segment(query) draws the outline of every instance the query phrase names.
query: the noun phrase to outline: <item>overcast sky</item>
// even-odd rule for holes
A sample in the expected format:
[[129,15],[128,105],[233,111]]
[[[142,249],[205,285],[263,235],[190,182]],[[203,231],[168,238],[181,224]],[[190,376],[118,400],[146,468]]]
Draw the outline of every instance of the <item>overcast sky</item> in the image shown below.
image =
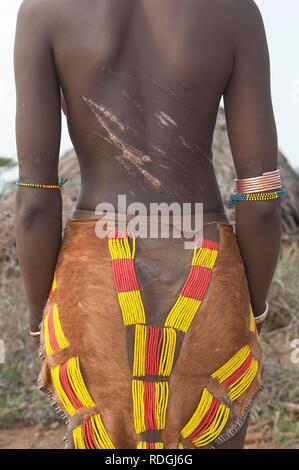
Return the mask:
[[[280,147],[294,166],[299,166],[298,138],[299,118],[299,56],[298,51],[299,47],[299,0],[255,0],[260,8],[263,15],[269,44],[272,72],[272,92],[274,108],[278,131]],[[14,125],[15,92],[14,88],[13,65],[12,60],[15,24],[17,12],[22,0],[0,0],[0,16],[1,20],[0,35],[0,107],[1,111],[0,120],[0,155],[15,156],[16,152],[15,146]],[[62,152],[71,146],[64,123],[61,148]]]

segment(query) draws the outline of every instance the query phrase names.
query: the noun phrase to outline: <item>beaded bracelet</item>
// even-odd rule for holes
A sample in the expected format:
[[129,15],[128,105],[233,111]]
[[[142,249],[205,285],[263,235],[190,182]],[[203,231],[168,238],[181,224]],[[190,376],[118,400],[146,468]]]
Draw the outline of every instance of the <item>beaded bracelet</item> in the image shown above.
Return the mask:
[[285,188],[281,188],[275,191],[259,193],[250,193],[246,194],[238,193],[232,194],[229,198],[227,202],[228,206],[231,207],[237,202],[240,201],[259,201],[274,200],[282,197],[286,194],[286,190]]
[[34,183],[20,182],[18,179],[16,182],[17,185],[21,187],[37,188],[42,189],[60,189],[63,187],[67,180],[65,180],[62,176],[59,180],[58,184],[56,185],[38,184]]

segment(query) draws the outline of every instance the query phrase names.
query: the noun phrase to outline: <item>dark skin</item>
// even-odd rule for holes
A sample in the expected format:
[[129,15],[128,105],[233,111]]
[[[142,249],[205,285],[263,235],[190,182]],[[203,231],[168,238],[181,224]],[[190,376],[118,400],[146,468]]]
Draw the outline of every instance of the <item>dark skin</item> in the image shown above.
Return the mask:
[[[57,184],[61,121],[62,94],[71,138],[78,157],[82,178],[82,186],[76,208],[92,210],[102,201],[111,202],[117,208],[117,194],[126,194],[128,203],[139,201],[147,205],[152,202],[203,202],[205,220],[227,221],[213,168],[211,147],[219,103],[223,95],[230,142],[237,176],[241,178],[253,177],[277,168],[277,139],[270,92],[269,58],[263,22],[256,6],[252,0],[95,0],[85,2],[79,0],[24,0],[19,13],[15,47],[15,67],[17,98],[16,130],[21,181]],[[61,195],[59,190],[18,189],[16,207],[18,254],[29,306],[31,331],[38,331],[44,305],[48,295],[61,243]],[[236,233],[247,272],[252,305],[256,316],[263,311],[277,261],[281,234],[279,201],[237,204]],[[236,441],[228,446],[242,447],[245,434],[239,433]]]

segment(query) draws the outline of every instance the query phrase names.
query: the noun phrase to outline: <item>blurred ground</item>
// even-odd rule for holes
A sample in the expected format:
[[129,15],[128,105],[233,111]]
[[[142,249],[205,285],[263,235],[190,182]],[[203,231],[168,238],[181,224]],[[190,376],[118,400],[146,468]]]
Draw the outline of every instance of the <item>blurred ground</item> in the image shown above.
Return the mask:
[[[65,426],[54,422],[49,428],[34,426],[21,427],[0,431],[0,449],[63,449],[64,447],[63,437],[65,433]],[[254,431],[255,426],[249,427],[248,437],[245,449],[273,449],[282,447],[273,442],[273,435]],[[299,432],[296,437],[291,434],[285,436],[293,441],[290,448],[295,449],[299,449]]]

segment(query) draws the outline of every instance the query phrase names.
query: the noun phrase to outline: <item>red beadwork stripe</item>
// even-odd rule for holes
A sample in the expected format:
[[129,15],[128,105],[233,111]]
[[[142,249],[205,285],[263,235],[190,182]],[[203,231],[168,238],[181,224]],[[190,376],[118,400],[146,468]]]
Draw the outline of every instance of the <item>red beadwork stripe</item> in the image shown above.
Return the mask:
[[216,399],[214,398],[209,409],[202,419],[201,422],[197,428],[193,431],[189,437],[192,440],[196,439],[199,435],[205,432],[212,422],[215,417],[215,416],[220,405],[220,402]]
[[53,314],[53,309],[50,310],[48,317],[48,321],[49,337],[51,346],[53,351],[57,351],[61,349],[60,348],[57,339],[55,335],[54,323]]
[[108,238],[111,239],[121,239],[128,238],[128,232],[115,231],[115,230],[108,233]]
[[155,392],[155,383],[153,382],[144,382],[144,401],[145,419],[146,429],[149,430],[155,430],[156,428],[155,409],[155,399],[156,401]]
[[112,265],[113,275],[117,291],[120,292],[125,292],[135,290],[139,290],[139,287],[134,267],[134,259],[112,259]]
[[163,340],[163,328],[160,327],[148,326],[146,332],[147,332],[146,339],[146,375],[158,375],[159,371],[159,366],[161,349]]
[[213,250],[218,250],[218,242],[212,240],[206,239],[200,239],[197,244],[199,248],[205,248]]
[[226,385],[229,386],[236,382],[246,371],[250,366],[253,360],[253,356],[251,352],[248,357],[240,367],[230,376],[224,381],[222,382]]
[[80,401],[75,394],[69,382],[68,376],[67,373],[67,361],[60,366],[60,380],[63,388],[65,392],[75,409],[79,409],[83,407],[82,403]]
[[88,418],[84,423],[84,435],[86,446],[89,449],[95,449],[97,448],[96,444],[94,440],[91,422],[90,421]]
[[187,297],[192,298],[198,300],[202,300],[204,296],[210,281],[211,277],[211,269],[201,266],[195,265],[191,267],[190,273],[183,287],[181,294]]
[[53,291],[51,287],[49,294],[49,300],[51,304],[53,301]]
[[146,447],[148,449],[155,449],[155,443],[151,442],[147,442]]

